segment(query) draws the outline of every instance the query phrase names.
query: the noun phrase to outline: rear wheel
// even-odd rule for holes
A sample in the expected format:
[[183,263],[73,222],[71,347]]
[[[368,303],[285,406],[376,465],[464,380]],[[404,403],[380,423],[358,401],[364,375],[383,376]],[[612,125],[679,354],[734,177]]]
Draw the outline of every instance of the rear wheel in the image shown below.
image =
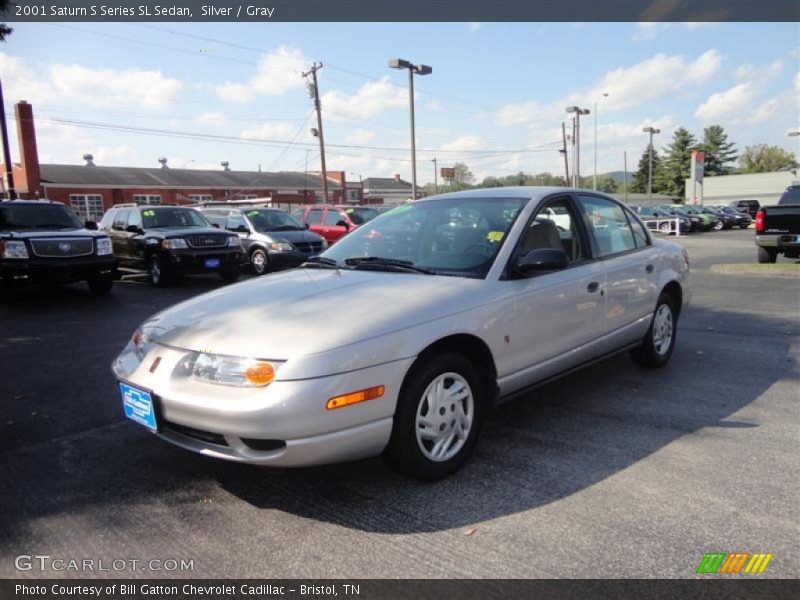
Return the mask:
[[777,257],[777,251],[773,249],[765,248],[758,246],[758,263],[765,264],[772,263],[776,263]]
[[268,272],[269,268],[269,261],[265,251],[257,248],[251,253],[250,260],[252,269],[255,275],[260,276]]
[[445,353],[412,367],[402,387],[395,415],[391,438],[384,456],[395,469],[410,476],[425,480],[436,480],[452,474],[464,464],[476,443],[482,417],[483,382],[478,378],[475,366],[463,356],[452,353]]
[[723,229],[724,227],[724,223],[721,221],[717,221],[717,223],[712,227],[717,231],[719,231]]
[[105,277],[98,277],[90,279],[87,282],[88,287],[93,295],[104,295],[109,293],[113,286],[114,280],[112,276],[107,276]]
[[677,330],[677,317],[674,302],[671,296],[666,293],[662,293],[658,300],[650,325],[641,345],[630,352],[630,356],[636,363],[647,367],[656,368],[664,366],[669,360],[675,346]]
[[664,222],[659,225],[659,231],[664,234],[670,234],[672,229],[671,224],[668,222]]
[[171,274],[169,271],[169,267],[164,259],[160,256],[156,254],[150,257],[148,264],[148,272],[150,283],[157,287],[165,287],[169,285],[171,281]]

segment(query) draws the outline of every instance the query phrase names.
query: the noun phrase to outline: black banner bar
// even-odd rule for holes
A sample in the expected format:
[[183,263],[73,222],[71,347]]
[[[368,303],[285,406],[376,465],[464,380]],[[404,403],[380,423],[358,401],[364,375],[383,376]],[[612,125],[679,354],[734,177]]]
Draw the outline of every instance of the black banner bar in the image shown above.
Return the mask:
[[796,0],[250,0],[236,1],[190,0],[147,0],[138,2],[83,0],[15,0],[2,17],[4,21],[51,22],[144,22],[281,22],[508,22],[512,21],[563,22],[588,21],[600,22],[641,21],[683,22],[716,21],[749,21],[792,22],[800,20],[800,3]]
[[204,580],[170,579],[154,580],[53,579],[0,580],[0,597],[4,600],[86,600],[94,598],[104,600],[314,600],[388,600],[399,599],[428,600],[466,600],[556,598],[601,600],[606,598],[705,599],[762,599],[779,600],[800,597],[800,583],[796,580],[762,580],[754,578],[705,576],[695,580],[415,580],[293,580]]

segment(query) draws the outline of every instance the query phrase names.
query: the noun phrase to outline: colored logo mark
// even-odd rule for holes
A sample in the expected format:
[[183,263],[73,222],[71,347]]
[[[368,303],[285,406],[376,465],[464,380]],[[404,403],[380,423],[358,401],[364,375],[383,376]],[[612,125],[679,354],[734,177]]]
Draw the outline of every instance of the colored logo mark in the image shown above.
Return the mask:
[[767,566],[773,557],[772,553],[754,553],[752,554],[744,552],[734,553],[726,553],[719,552],[715,553],[706,553],[695,573],[710,574],[737,574],[741,573],[750,574],[759,574],[764,572]]

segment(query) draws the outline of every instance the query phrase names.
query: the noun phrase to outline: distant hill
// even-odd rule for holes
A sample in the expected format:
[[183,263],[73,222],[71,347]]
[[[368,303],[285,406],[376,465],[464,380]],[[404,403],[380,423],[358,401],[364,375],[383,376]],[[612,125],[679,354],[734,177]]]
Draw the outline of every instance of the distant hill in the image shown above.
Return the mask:
[[[617,183],[621,184],[625,178],[625,171],[614,171],[612,172],[598,174],[598,177],[603,176],[608,176],[612,178]],[[633,182],[634,178],[634,173],[628,170],[627,176],[627,180],[629,184]]]

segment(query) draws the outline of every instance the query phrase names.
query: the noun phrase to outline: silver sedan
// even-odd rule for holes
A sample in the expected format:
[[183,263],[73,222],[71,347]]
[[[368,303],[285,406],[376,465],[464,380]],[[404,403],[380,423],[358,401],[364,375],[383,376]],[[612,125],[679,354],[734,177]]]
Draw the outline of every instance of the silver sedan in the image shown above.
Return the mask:
[[176,305],[144,321],[113,364],[126,416],[176,445],[213,457],[261,465],[302,466],[349,460],[381,454],[399,471],[424,479],[438,479],[460,468],[474,448],[486,409],[527,388],[569,373],[599,359],[624,351],[646,368],[664,366],[675,348],[678,318],[689,302],[689,258],[678,244],[653,238],[634,213],[612,198],[587,190],[556,188],[497,188],[441,195],[396,207],[357,229],[299,268],[222,288]]

